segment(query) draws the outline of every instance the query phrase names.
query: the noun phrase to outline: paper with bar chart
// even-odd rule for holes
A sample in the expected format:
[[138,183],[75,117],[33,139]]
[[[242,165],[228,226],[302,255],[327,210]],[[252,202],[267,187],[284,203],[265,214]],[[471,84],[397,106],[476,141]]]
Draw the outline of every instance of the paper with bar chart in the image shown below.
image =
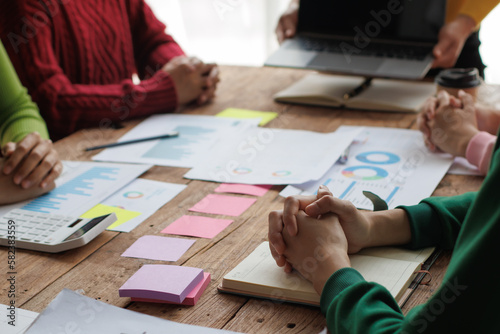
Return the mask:
[[[432,153],[425,147],[421,132],[414,130],[369,127],[365,127],[363,131],[354,141],[350,147],[347,161],[344,165],[338,161],[320,180],[286,187],[280,194],[285,197],[299,194],[308,195],[317,193],[318,187],[323,184],[328,187],[336,197],[350,201],[359,208],[372,210],[373,206],[370,200],[363,195],[361,191],[371,191],[387,202],[390,209],[400,205],[409,205],[416,204],[424,198],[430,196],[452,163],[452,159],[446,156]],[[354,127],[343,126],[337,131],[343,131]]]
[[242,120],[209,116],[169,114],[167,115],[154,115],[142,122],[118,140],[118,142],[156,136],[175,131],[179,133],[179,137],[144,142],[106,149],[91,159],[101,161],[143,163],[164,166],[183,167],[190,168],[200,161],[220,141],[230,140],[243,129],[247,127],[257,127],[260,119]]
[[64,161],[64,172],[57,181],[57,187],[53,190],[46,194],[34,199],[12,205],[2,207],[0,211],[0,216],[14,209],[19,209],[37,213],[43,213],[72,216],[77,217],[96,205],[126,185],[139,176],[151,167],[151,165],[139,165],[85,162]]

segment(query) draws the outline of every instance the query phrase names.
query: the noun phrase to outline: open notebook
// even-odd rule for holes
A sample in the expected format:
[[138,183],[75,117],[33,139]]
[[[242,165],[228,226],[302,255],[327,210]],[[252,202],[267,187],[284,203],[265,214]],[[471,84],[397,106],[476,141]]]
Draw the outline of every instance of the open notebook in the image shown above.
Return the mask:
[[[245,259],[223,278],[222,283],[218,286],[219,291],[250,296],[298,303],[319,306],[320,297],[314,289],[311,283],[298,273],[294,272],[290,274],[285,273],[282,268],[278,267],[271,255],[268,242],[263,242]],[[380,284],[387,288],[397,301],[401,298],[417,273],[420,269],[421,265],[433,252],[435,248],[428,248],[416,251],[412,251],[398,248],[385,247],[364,250],[357,254],[350,256],[351,265],[361,273],[367,281],[372,281]]]
[[401,112],[418,112],[426,99],[434,94],[436,89],[434,84],[429,82],[423,82],[383,79],[373,79],[368,87],[357,95],[345,100],[344,95],[358,87],[362,84],[365,78],[357,76],[344,76],[313,73],[305,77],[286,89],[278,93],[274,97],[275,101],[280,102],[335,107],[341,107],[354,109]]

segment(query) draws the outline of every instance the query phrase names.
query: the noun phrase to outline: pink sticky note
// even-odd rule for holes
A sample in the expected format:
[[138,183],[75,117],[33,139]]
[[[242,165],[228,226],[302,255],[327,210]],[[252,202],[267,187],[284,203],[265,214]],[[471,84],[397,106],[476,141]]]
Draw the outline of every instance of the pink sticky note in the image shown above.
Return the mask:
[[120,297],[131,297],[171,301],[175,303],[182,303],[186,297],[198,284],[202,282],[204,277],[202,269],[189,267],[169,265],[144,265],[120,287],[119,292]]
[[228,193],[243,194],[257,196],[262,196],[273,186],[269,185],[258,185],[238,184],[221,184],[217,189],[216,187],[215,192],[222,193]]
[[[188,293],[183,302],[180,303],[180,305],[187,305],[191,306],[195,305],[209,284],[211,277],[210,273],[203,273],[204,277],[202,281],[196,285],[192,291]],[[172,304],[179,304],[174,302],[157,299],[153,299],[141,298],[132,297],[130,301],[145,302],[161,303]]]
[[233,220],[217,219],[207,217],[195,216],[190,216],[184,215],[172,223],[160,232],[162,233],[179,235],[192,236],[206,238],[213,238],[230,224],[234,221]]
[[189,210],[192,211],[204,213],[224,215],[233,216],[239,216],[246,210],[254,203],[255,203],[256,199],[252,198],[248,198],[222,195],[212,194],[208,195]]
[[149,235],[141,237],[124,252],[121,256],[166,261],[177,261],[193,244],[195,240],[176,238],[172,238],[160,236],[151,236]]

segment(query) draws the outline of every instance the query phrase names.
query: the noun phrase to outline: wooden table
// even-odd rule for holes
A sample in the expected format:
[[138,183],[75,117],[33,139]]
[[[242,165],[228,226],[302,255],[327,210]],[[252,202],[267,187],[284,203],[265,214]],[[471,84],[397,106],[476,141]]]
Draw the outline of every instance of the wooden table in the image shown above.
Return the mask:
[[[16,254],[17,269],[16,306],[40,313],[62,289],[83,290],[86,295],[116,306],[179,322],[243,332],[263,333],[296,332],[316,333],[325,327],[325,319],[317,308],[261,300],[218,293],[216,289],[223,276],[267,238],[267,217],[270,210],[282,209],[283,199],[277,195],[282,187],[276,186],[264,196],[258,199],[256,203],[214,239],[197,239],[194,245],[175,264],[201,268],[212,274],[212,281],[195,307],[145,303],[131,303],[128,298],[119,298],[117,289],[144,264],[165,262],[120,257],[122,253],[136,240],[143,235],[161,235],[160,231],[179,217],[187,213],[188,209],[217,187],[215,183],[189,180],[181,178],[187,169],[155,166],[141,177],[148,179],[185,184],[189,187],[130,233],[121,233],[106,231],[85,247],[58,254],[49,254],[20,250]],[[267,127],[312,130],[322,132],[332,132],[342,125],[360,125],[405,128],[415,128],[416,116],[412,114],[349,111],[279,104],[273,102],[272,96],[310,72],[284,69],[235,67],[222,66],[222,80],[214,103],[198,108],[188,108],[183,113],[213,115],[228,107],[234,107],[279,112],[279,117],[271,122]],[[95,152],[83,152],[83,148],[116,140],[140,121],[125,122],[125,128],[118,130],[104,128],[81,131],[55,144],[62,158],[66,160],[89,160]],[[420,287],[403,309],[405,313],[414,306],[424,302],[440,284],[450,258],[450,252],[443,254],[431,269],[433,280],[428,286]],[[446,175],[433,195],[448,196],[479,189],[482,177]],[[3,246],[0,250],[1,285],[0,303],[7,304],[7,251]]]

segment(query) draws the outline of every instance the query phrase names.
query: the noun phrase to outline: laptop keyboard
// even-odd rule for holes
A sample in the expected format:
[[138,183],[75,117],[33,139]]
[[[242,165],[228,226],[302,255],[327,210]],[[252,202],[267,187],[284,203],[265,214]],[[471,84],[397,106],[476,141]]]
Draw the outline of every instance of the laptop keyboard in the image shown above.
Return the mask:
[[16,240],[26,241],[49,244],[53,241],[52,235],[62,228],[65,228],[70,222],[75,221],[75,217],[59,215],[40,213],[17,209],[11,211],[0,219],[0,238],[5,239],[9,236],[8,232],[9,220],[14,221],[15,230],[15,236]]
[[[431,52],[432,48],[429,47],[401,45],[391,45],[376,43],[371,43],[366,47],[357,49],[361,51],[357,55],[404,59],[411,60],[422,60]],[[340,46],[341,40],[335,40],[298,36],[296,39],[302,49],[319,52],[342,53],[343,51]]]

